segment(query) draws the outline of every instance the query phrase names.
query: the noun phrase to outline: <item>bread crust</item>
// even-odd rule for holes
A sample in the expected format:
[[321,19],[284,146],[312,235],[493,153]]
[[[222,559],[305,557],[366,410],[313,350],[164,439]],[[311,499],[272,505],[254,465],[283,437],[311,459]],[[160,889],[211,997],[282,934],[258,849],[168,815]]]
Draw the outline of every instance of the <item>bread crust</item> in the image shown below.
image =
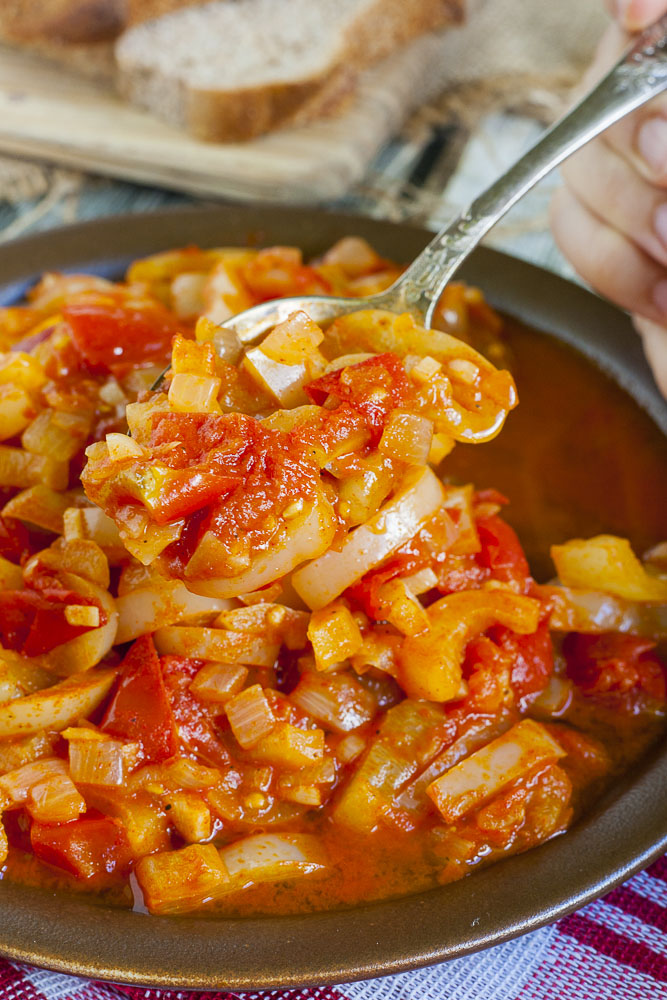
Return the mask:
[[165,121],[185,129],[196,138],[206,141],[230,142],[247,141],[291,122],[304,123],[334,112],[354,87],[359,73],[370,65],[419,35],[461,22],[464,14],[463,0],[374,0],[342,37],[337,57],[320,73],[309,78],[230,90],[196,87],[169,79],[158,70],[146,65],[134,66],[120,56],[118,84],[121,93],[134,103],[146,108]]
[[278,83],[260,88],[249,88],[226,93],[215,90],[185,90],[186,105],[183,124],[194,137],[204,141],[219,141],[240,142],[249,140],[284,125],[297,122],[302,124],[333,113],[353,90],[356,75],[342,67],[337,67],[315,78],[298,82]]
[[93,44],[110,41],[117,37],[125,26],[125,0],[2,0],[0,7],[0,35],[6,40],[19,43]]

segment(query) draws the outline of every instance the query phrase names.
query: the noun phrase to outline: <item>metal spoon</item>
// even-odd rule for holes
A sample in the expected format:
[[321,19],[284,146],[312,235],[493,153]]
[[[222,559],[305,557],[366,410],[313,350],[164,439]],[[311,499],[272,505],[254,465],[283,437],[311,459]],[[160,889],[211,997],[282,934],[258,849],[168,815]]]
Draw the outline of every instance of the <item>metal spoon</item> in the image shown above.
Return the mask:
[[575,151],[619,120],[667,88],[667,15],[642,33],[611,71],[575,106],[548,130],[530,150],[473,201],[460,216],[441,230],[398,279],[385,292],[357,299],[325,296],[298,296],[265,302],[244,311],[224,322],[224,327],[234,331],[243,343],[252,342],[296,310],[302,309],[318,323],[330,321],[341,315],[362,309],[383,309],[398,313],[411,312],[426,329],[431,326],[436,305],[443,290],[460,265],[500,218],[539,181]]

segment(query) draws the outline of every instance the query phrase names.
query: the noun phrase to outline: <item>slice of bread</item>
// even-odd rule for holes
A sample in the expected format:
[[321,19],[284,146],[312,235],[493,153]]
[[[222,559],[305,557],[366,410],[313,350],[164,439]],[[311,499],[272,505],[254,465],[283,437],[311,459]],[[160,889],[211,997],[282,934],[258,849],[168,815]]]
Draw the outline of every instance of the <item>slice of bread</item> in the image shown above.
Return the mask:
[[334,107],[364,68],[418,35],[462,20],[462,0],[246,0],[217,0],[167,14],[125,31],[116,44],[120,91],[131,101],[152,111],[156,116],[185,129],[197,138],[213,141],[236,141],[250,139],[295,119],[303,123]]

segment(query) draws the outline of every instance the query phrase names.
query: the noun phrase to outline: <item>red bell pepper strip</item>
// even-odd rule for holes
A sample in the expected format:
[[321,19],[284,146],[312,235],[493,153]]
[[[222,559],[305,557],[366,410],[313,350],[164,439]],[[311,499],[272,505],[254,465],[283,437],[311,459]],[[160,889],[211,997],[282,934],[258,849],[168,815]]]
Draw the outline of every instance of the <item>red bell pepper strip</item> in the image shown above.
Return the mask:
[[145,634],[132,645],[123,662],[117,688],[106,710],[100,726],[103,731],[122,739],[140,743],[146,762],[159,763],[174,755],[178,749],[178,739],[176,726],[164,683],[159,659],[151,636]]

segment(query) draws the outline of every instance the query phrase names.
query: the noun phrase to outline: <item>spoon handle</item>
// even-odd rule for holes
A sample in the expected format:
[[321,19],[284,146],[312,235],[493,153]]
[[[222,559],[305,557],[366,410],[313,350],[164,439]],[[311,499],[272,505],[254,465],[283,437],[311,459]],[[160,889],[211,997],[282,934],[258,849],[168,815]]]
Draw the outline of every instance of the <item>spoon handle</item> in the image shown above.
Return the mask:
[[424,317],[424,326],[430,327],[434,309],[444,288],[464,259],[504,214],[530,189],[571,154],[613,124],[667,88],[667,14],[662,19],[643,32],[611,71],[577,104],[548,130],[528,152],[475,199],[458,218],[443,228],[406,270],[399,281],[386,294],[386,308],[413,311]]

